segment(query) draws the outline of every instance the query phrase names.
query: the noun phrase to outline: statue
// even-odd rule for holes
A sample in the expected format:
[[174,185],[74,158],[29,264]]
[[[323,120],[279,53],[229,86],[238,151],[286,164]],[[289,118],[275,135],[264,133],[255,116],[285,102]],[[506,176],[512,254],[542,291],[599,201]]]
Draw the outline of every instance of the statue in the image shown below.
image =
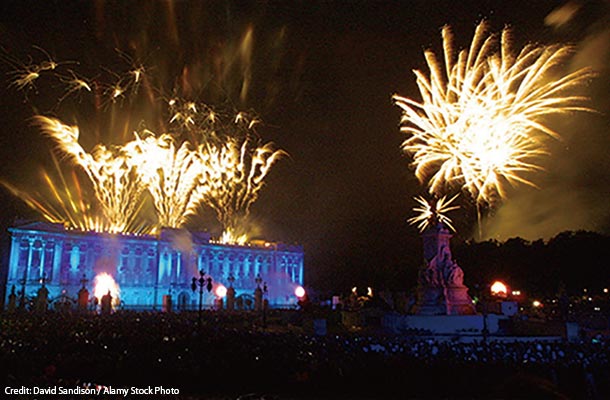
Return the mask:
[[420,275],[419,280],[429,286],[439,286],[440,283],[437,277],[437,273],[435,268],[430,266],[427,267],[420,270]]
[[448,277],[446,281],[448,286],[460,287],[463,286],[463,270],[455,263],[453,263],[448,270]]
[[437,221],[433,224],[430,224],[422,234],[424,245],[424,265],[420,268],[417,293],[418,300],[414,307],[414,313],[422,315],[471,315],[476,313],[470,297],[467,293],[469,289],[463,284],[464,272],[452,258],[450,246],[450,239],[452,235],[442,222]]

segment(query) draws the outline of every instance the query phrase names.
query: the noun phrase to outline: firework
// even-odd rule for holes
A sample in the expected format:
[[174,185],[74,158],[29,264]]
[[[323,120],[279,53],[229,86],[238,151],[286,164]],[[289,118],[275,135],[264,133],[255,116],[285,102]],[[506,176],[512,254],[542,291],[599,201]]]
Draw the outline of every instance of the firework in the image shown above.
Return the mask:
[[6,182],[1,182],[8,190],[27,204],[31,208],[38,211],[47,221],[64,225],[68,228],[89,231],[103,232],[108,230],[104,216],[98,212],[90,200],[87,189],[83,187],[77,174],[73,169],[68,173],[64,173],[57,159],[51,155],[55,167],[54,171],[50,170],[41,170],[44,192],[36,191],[24,191]]
[[27,95],[28,91],[36,88],[35,83],[45,71],[54,71],[60,64],[52,59],[48,52],[37,46],[32,47],[42,53],[47,59],[35,64],[32,57],[28,57],[28,61],[24,63],[8,54],[4,54],[0,55],[0,60],[4,61],[14,69],[9,74],[11,77],[9,87],[13,87],[17,90],[22,91]]
[[196,212],[197,207],[202,200],[203,191],[197,189],[201,178],[204,172],[202,163],[189,142],[183,142],[178,148],[172,135],[165,134],[155,137],[151,132],[145,132],[145,136],[141,139],[137,134],[135,140],[129,143],[124,147],[137,167],[138,173],[152,197],[158,218],[158,222],[161,227],[179,228],[185,224],[188,216]]
[[452,34],[447,26],[443,30],[444,60],[439,62],[433,52],[425,51],[425,57],[430,71],[428,76],[420,71],[414,71],[422,99],[421,103],[395,94],[394,100],[403,111],[401,130],[410,136],[402,144],[403,150],[412,156],[416,175],[421,182],[427,182],[430,193],[441,194],[446,187],[456,184],[461,186],[471,194],[478,204],[492,204],[494,200],[505,197],[505,184],[515,185],[519,183],[534,185],[527,177],[528,173],[541,169],[537,162],[538,158],[546,153],[543,144],[546,137],[558,138],[558,134],[544,123],[543,117],[578,110],[587,110],[584,97],[565,94],[592,76],[590,70],[582,69],[554,80],[550,78],[551,70],[559,65],[570,54],[570,47],[526,45],[517,55],[510,50],[509,30],[505,29],[499,38],[495,35],[487,35],[486,24],[482,22],[477,28],[470,48],[455,53]]
[[75,163],[81,167],[89,178],[93,186],[95,196],[107,221],[109,233],[127,232],[129,227],[132,226],[143,203],[142,194],[145,188],[141,181],[137,172],[137,165],[122,148],[117,146],[109,148],[101,144],[96,145],[89,154],[78,143],[79,131],[77,126],[66,126],[59,120],[42,116],[36,116],[34,120],[44,132],[55,140],[61,151],[71,156]]
[[439,199],[435,202],[431,202],[420,196],[413,198],[421,205],[412,209],[419,214],[414,217],[410,218],[409,217],[408,222],[413,225],[417,224],[418,229],[422,232],[426,230],[429,226],[436,225],[436,223],[441,223],[455,231],[450,218],[446,216],[448,212],[459,208],[459,206],[451,205],[458,196],[459,194],[446,201],[446,195]]
[[67,76],[58,75],[61,83],[65,85],[65,90],[62,96],[58,100],[59,104],[69,96],[73,94],[77,96],[83,91],[92,92],[92,88],[90,83],[84,78],[78,77],[74,71],[69,70]]
[[224,143],[200,145],[198,149],[204,172],[199,190],[206,204],[215,210],[219,221],[224,229],[222,240],[229,243],[237,243],[245,241],[247,237],[243,231],[243,224],[249,212],[250,207],[257,198],[258,194],[271,167],[280,156],[287,154],[281,150],[275,150],[270,142],[260,147],[252,137],[247,136],[241,139],[234,137],[227,138]]
[[190,183],[192,178],[199,178],[195,189],[189,182],[187,195],[181,195],[182,199],[190,198],[190,205],[184,208],[189,213],[193,212],[197,204],[202,202],[214,210],[223,230],[220,242],[244,244],[248,237],[245,224],[251,205],[256,201],[258,194],[271,167],[284,152],[273,148],[271,143],[261,145],[260,141],[254,133],[254,127],[259,121],[255,117],[243,112],[236,113],[233,117],[217,112],[207,105],[174,97],[168,103],[171,117],[169,124],[178,128],[179,136],[185,136],[197,144],[196,149],[197,157],[187,162],[192,168],[191,173],[186,174]]
[[[0,59],[12,66],[10,87],[25,93],[37,92],[38,79],[44,76],[55,80],[58,97],[53,113],[59,116],[61,107],[95,106],[95,110],[80,119],[79,126],[65,125],[61,119],[38,115],[33,118],[35,124],[56,143],[59,150],[77,168],[58,179],[43,171],[44,177],[51,194],[46,200],[33,191],[31,196],[9,184],[5,185],[50,221],[61,223],[73,228],[118,233],[150,233],[161,227],[182,228],[190,216],[204,209],[198,207],[203,203],[214,209],[224,230],[221,241],[229,243],[244,243],[247,239],[246,218],[270,168],[282,153],[270,144],[262,144],[252,130],[258,120],[244,113],[218,113],[211,107],[191,99],[180,97],[180,93],[192,94],[195,88],[188,80],[199,78],[189,66],[184,66],[178,85],[168,98],[161,82],[151,74],[156,68],[144,64],[138,56],[117,51],[118,56],[129,65],[118,72],[105,68],[92,79],[78,71],[79,62],[55,62],[46,51],[39,49],[45,58],[29,56],[24,62],[6,54],[0,54]],[[113,145],[98,144],[85,151],[80,136],[81,130],[99,137],[105,135]],[[141,211],[151,209],[153,205],[157,216],[157,224],[147,226]],[[252,39],[250,30],[241,47],[248,59]],[[250,77],[244,79],[240,94],[245,99]],[[130,125],[134,119],[141,121],[135,130]],[[39,93],[45,95],[51,92],[44,90]],[[154,123],[150,131],[147,123]],[[163,132],[157,136],[152,131]],[[73,178],[66,184],[66,177]]]
[[174,96],[167,103],[170,117],[169,124],[174,135],[183,137],[194,143],[203,143],[212,140],[219,140],[218,133],[227,131],[223,123],[223,118],[214,110],[206,104],[184,99]]

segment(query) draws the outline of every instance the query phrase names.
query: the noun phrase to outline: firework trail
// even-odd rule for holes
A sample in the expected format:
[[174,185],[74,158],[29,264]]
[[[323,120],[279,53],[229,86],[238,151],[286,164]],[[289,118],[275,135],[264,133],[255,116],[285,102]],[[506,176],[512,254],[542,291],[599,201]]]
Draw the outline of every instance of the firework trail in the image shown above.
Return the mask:
[[37,46],[32,46],[47,58],[39,63],[34,62],[31,55],[25,63],[15,58],[4,51],[0,55],[0,60],[4,61],[14,69],[9,72],[10,80],[9,87],[23,92],[27,98],[28,91],[36,89],[36,81],[44,74],[51,71],[54,71],[60,64],[54,60],[45,50]]
[[252,137],[246,136],[241,138],[237,137],[227,137],[223,143],[211,143],[203,144],[198,147],[199,156],[204,167],[204,172],[199,189],[205,203],[215,211],[218,219],[224,229],[222,241],[232,243],[240,243],[246,240],[243,224],[249,212],[251,206],[255,201],[267,175],[271,167],[279,157],[287,154],[283,151],[274,149],[271,142],[261,146]]
[[[39,49],[47,57],[41,61],[29,56],[25,63],[4,54],[1,58],[12,66],[10,87],[27,94],[36,89],[35,85],[42,73],[56,80],[59,95],[53,114],[58,114],[60,105],[69,99],[75,100],[66,106],[73,107],[87,96],[84,106],[94,106],[93,117],[86,116],[83,121],[98,120],[97,124],[86,131],[97,132],[111,131],[121,145],[105,146],[99,143],[87,152],[79,142],[80,127],[66,125],[60,119],[36,115],[33,120],[45,134],[51,137],[64,154],[84,171],[92,186],[90,202],[82,198],[84,185],[78,183],[77,176],[82,176],[73,172],[71,185],[66,184],[64,175],[58,180],[45,173],[45,181],[49,187],[54,205],[31,196],[22,196],[31,207],[39,211],[47,220],[66,224],[73,228],[111,232],[138,233],[152,232],[158,227],[183,228],[189,216],[201,211],[200,204],[207,204],[214,210],[224,230],[223,241],[233,243],[246,241],[245,220],[271,166],[283,152],[274,150],[271,144],[260,145],[260,140],[252,132],[257,120],[244,113],[218,113],[208,105],[181,97],[178,93],[186,90],[190,69],[185,67],[181,82],[183,88],[174,88],[172,97],[165,97],[163,88],[154,86],[153,68],[146,66],[137,58],[116,50],[122,60],[128,63],[128,68],[118,73],[102,67],[103,72],[90,79],[76,70],[75,62],[55,62],[45,50]],[[156,226],[145,226],[140,211],[151,200],[158,218]],[[166,133],[157,136],[148,129],[145,122],[152,119],[157,131]],[[132,120],[141,117],[135,138],[129,125]],[[13,186],[5,185],[14,193],[23,193]],[[111,107],[108,119],[101,113]],[[68,69],[64,64],[75,64]]]
[[92,183],[96,199],[97,199],[108,224],[108,231],[113,233],[126,232],[128,227],[132,226],[143,203],[142,194],[145,188],[140,179],[137,170],[137,166],[129,156],[122,148],[117,146],[109,148],[101,144],[96,145],[89,154],[78,144],[79,130],[77,126],[66,126],[59,120],[42,116],[37,116],[33,119],[38,126],[58,144],[59,148],[73,159],[75,163],[83,169]]
[[543,144],[546,137],[559,138],[558,134],[545,123],[545,116],[585,110],[585,97],[566,94],[571,89],[582,84],[593,75],[588,69],[582,69],[557,79],[550,79],[551,73],[572,52],[569,47],[559,45],[547,46],[527,45],[518,53],[511,52],[509,32],[506,28],[499,38],[495,35],[488,35],[486,24],[482,23],[477,27],[470,48],[455,52],[453,42],[453,37],[448,27],[443,28],[444,59],[440,62],[432,51],[426,51],[425,56],[429,69],[429,75],[415,70],[416,80],[422,99],[421,103],[395,94],[393,98],[403,112],[401,130],[410,136],[402,144],[403,150],[412,156],[416,175],[421,182],[427,182],[430,193],[441,194],[447,186],[459,185],[470,193],[478,205],[493,205],[494,201],[505,198],[505,184],[515,185],[521,183],[534,186],[526,174],[542,169],[537,162],[540,156],[547,154]]
[[55,169],[55,173],[45,170],[41,171],[42,179],[44,183],[43,187],[49,193],[41,193],[37,191],[23,191],[6,182],[1,182],[8,190],[23,201],[30,207],[36,210],[49,222],[61,224],[67,227],[79,229],[85,231],[94,231],[101,232],[106,230],[103,216],[97,213],[89,202],[85,193],[86,189],[81,186],[76,171],[72,170],[67,174],[63,172],[55,156],[51,154]]
[[[197,160],[189,159],[188,164],[194,169],[185,175],[188,183],[182,199],[190,199],[189,205],[184,208],[190,215],[199,203],[206,204],[214,210],[223,230],[221,242],[243,244],[247,239],[247,230],[245,224],[251,205],[256,201],[258,194],[271,167],[285,152],[274,149],[271,143],[262,145],[254,133],[254,127],[259,122],[255,117],[243,112],[236,113],[228,123],[227,115],[215,111],[207,105],[173,97],[168,103],[171,117],[169,123],[177,128],[178,136],[186,136],[196,144]],[[191,183],[196,177],[198,182],[195,188]]]
[[137,135],[135,140],[123,147],[137,167],[141,180],[151,194],[158,218],[158,224],[162,227],[180,228],[185,224],[188,216],[195,213],[202,200],[203,192],[197,189],[204,172],[203,167],[197,154],[192,148],[191,144],[185,141],[178,148],[172,135],[166,134],[155,137],[151,132],[145,132],[143,138]]

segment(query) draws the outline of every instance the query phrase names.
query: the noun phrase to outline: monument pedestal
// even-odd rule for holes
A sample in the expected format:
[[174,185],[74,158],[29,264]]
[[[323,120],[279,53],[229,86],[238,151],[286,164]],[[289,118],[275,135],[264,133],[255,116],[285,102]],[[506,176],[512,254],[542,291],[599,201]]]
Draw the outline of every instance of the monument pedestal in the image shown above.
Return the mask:
[[389,331],[397,334],[408,332],[418,331],[422,335],[451,335],[445,337],[454,339],[459,336],[481,339],[487,334],[492,335],[496,335],[500,333],[500,321],[508,319],[508,317],[501,315],[491,314],[486,316],[480,315],[403,315],[396,313],[387,313],[382,320],[383,327]]
[[420,315],[442,315],[446,314],[446,308],[442,301],[444,288],[426,287],[419,286],[417,292],[418,301],[414,307],[413,313]]
[[474,315],[476,312],[472,300],[468,294],[468,289],[465,285],[460,287],[450,287],[446,288],[446,299],[447,315]]
[[426,229],[422,234],[424,251],[424,265],[420,268],[417,293],[417,302],[413,309],[413,313],[417,315],[475,315],[476,313],[472,300],[468,294],[468,289],[463,283],[463,271],[452,258],[450,247],[450,239],[452,235],[443,223],[439,222]]

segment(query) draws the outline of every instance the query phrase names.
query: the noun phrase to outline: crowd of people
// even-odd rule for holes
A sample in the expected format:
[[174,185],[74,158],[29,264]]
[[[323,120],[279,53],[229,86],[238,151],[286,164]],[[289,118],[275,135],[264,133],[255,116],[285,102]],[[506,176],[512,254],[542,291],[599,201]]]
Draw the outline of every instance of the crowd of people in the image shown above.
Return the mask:
[[271,393],[281,398],[399,398],[606,398],[610,392],[610,343],[603,340],[573,343],[561,342],[475,340],[469,343],[417,335],[358,334],[346,332],[315,335],[307,329],[307,321],[298,321],[306,329],[284,329],[294,318],[281,316],[281,311],[271,310],[267,316],[268,325],[263,327],[259,313],[235,313],[207,312],[199,319],[197,313],[117,312],[111,315],[70,314],[51,312],[40,314],[5,314],[0,317],[0,364],[7,372],[1,375],[5,386],[96,385],[126,387],[151,385],[178,388],[182,396],[197,398],[238,398],[240,394],[255,392]]

